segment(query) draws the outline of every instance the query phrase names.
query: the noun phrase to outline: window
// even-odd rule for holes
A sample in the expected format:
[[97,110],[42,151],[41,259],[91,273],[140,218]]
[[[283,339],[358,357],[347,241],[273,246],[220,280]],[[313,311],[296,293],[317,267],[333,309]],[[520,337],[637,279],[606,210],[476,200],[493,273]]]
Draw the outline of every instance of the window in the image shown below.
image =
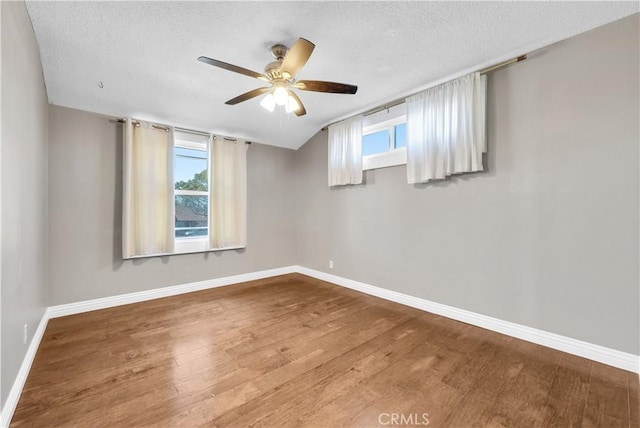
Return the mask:
[[369,125],[365,125],[363,132],[362,150],[363,160],[363,170],[367,170],[399,165],[406,164],[406,116],[402,115],[389,119],[386,118],[381,121],[374,118],[369,121]]
[[137,121],[127,118],[125,122],[123,133],[123,201],[122,254],[124,259],[159,256],[175,254],[246,248],[247,212],[247,144],[242,140],[185,130],[176,130],[147,122]]
[[174,151],[174,178],[175,200],[175,244],[176,252],[183,252],[200,251],[206,248],[208,244],[209,218],[209,181],[208,160],[209,146],[208,137],[176,131],[176,135]]
[[383,130],[363,135],[362,148],[362,155],[367,156],[388,152],[390,148],[389,140],[390,142],[390,133],[388,128]]
[[176,146],[174,163],[175,189],[175,238],[202,236],[207,236],[208,232],[208,181],[207,152],[202,150],[189,149],[182,147]]

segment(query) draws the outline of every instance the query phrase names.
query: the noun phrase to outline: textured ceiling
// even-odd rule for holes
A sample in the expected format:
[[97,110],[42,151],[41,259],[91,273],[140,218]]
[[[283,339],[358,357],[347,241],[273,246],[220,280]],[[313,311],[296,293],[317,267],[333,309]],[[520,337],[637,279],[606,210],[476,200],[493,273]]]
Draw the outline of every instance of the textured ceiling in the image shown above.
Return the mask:
[[[638,2],[283,2],[26,2],[40,48],[49,101],[53,104],[119,116],[128,116],[236,136],[281,147],[298,148],[327,123],[407,94],[431,82],[467,69],[527,52],[637,12]],[[259,106],[260,97],[235,106],[224,105],[225,100],[262,85],[261,81],[212,67],[197,61],[197,57],[203,55],[261,72],[271,58],[269,46],[283,42],[289,46],[300,36],[316,43],[316,49],[298,79],[325,80],[357,84],[359,88],[357,95],[322,94],[298,91],[309,113],[301,118],[266,111]]]

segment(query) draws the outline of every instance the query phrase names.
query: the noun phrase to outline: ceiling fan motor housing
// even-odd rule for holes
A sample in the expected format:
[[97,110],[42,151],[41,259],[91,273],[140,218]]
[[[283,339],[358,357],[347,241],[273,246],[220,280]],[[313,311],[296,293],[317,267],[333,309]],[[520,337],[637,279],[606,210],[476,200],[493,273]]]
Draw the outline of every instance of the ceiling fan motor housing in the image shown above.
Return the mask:
[[280,69],[282,65],[283,60],[289,50],[285,45],[277,44],[271,47],[271,51],[272,55],[276,60],[266,65],[264,71],[266,75],[275,80],[278,79],[282,79],[283,75]]
[[283,78],[283,75],[280,69],[282,64],[282,60],[276,60],[266,65],[264,69],[264,73],[270,78],[273,80],[278,80]]

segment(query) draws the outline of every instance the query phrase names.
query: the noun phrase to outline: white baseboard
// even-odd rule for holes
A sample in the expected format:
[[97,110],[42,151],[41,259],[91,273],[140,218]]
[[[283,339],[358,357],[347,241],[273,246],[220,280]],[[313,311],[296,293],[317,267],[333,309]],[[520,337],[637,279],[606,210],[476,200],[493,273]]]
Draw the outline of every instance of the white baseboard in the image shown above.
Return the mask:
[[8,427],[16,407],[49,319],[176,295],[292,273],[298,273],[381,298],[501,333],[507,335],[596,361],[636,373],[640,373],[640,356],[627,353],[506,321],[445,305],[319,271],[299,266],[289,266],[281,268],[272,269],[144,291],[49,307],[45,312],[34,334],[20,369],[0,414],[0,428]]
[[46,329],[48,318],[47,311],[45,311],[33,336],[15,380],[10,390],[0,415],[0,427],[4,428],[9,426],[27,378],[38,349],[40,343]]
[[420,298],[393,291],[308,268],[296,266],[296,271],[302,274],[371,295],[470,324],[554,349],[603,363],[612,366],[636,373],[640,373],[640,356],[612,349],[556,334],[453,307],[433,302]]
[[266,270],[196,282],[160,288],[144,291],[125,294],[79,302],[54,306],[49,307],[47,311],[50,318],[54,318],[123,305],[177,295],[197,291],[219,287],[281,275],[292,273],[296,272],[296,266],[286,267]]

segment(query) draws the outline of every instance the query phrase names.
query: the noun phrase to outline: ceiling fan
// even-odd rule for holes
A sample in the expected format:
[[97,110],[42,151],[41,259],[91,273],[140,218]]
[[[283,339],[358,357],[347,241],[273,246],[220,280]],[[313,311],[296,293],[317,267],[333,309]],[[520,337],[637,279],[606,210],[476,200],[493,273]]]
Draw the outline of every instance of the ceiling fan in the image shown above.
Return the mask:
[[282,44],[274,45],[271,49],[271,53],[276,60],[266,65],[263,74],[201,55],[197,60],[208,64],[270,83],[270,86],[258,88],[240,95],[228,101],[224,104],[234,105],[267,93],[260,104],[269,111],[273,111],[276,105],[284,106],[287,112],[292,112],[298,116],[306,115],[306,111],[302,101],[292,89],[298,89],[306,91],[345,94],[356,94],[357,86],[348,84],[311,80],[296,80],[296,75],[308,61],[315,47],[313,43],[303,38],[299,38],[290,50]]

